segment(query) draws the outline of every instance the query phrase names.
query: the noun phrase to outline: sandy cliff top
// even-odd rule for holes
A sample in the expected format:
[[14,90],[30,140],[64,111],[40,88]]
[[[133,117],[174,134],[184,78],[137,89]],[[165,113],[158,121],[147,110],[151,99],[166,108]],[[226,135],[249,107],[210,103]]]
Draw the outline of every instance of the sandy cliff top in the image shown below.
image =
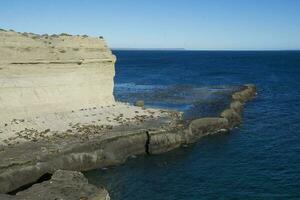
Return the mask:
[[16,33],[18,32],[0,30],[0,64],[23,64],[46,63],[76,63],[80,64],[83,62],[115,62],[115,55],[114,57],[102,37],[97,38],[84,35],[85,36],[72,36],[67,34],[53,35],[40,35],[29,33]]

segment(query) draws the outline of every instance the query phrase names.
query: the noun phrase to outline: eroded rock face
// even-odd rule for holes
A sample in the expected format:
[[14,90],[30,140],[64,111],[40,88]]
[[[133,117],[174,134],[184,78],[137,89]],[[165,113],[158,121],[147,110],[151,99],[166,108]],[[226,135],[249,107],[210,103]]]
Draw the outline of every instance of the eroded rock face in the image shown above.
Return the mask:
[[239,101],[233,101],[230,105],[230,109],[234,110],[236,112],[239,114],[241,114],[243,110],[243,104]]
[[256,89],[255,85],[251,84],[248,84],[244,85],[242,89],[238,92],[237,92],[232,95],[232,99],[235,101],[240,101],[238,102],[244,103],[252,99],[256,94]]
[[240,91],[238,91],[233,94],[232,95],[232,101],[228,109],[225,109],[225,110],[221,112],[220,117],[227,119],[228,121],[229,128],[232,128],[238,126],[242,121],[242,117],[241,115],[243,110],[243,106],[246,102],[251,100],[256,94],[256,89],[255,85],[251,84],[247,84],[243,86]]
[[175,129],[177,128],[169,130],[164,130],[150,131],[149,134],[148,154],[158,154],[170,151],[171,150],[180,147],[184,142],[184,137],[183,132],[184,134],[184,129]]
[[222,119],[227,119],[228,123],[228,127],[231,128],[238,126],[241,122],[242,118],[241,120],[241,115],[234,110],[232,109],[227,109],[223,111],[220,116],[224,118]]
[[227,130],[229,127],[229,123],[227,119],[225,118],[220,118],[214,117],[216,118],[202,118],[194,120],[190,123],[189,128],[187,140],[187,144],[188,143],[192,141],[195,141],[206,135],[214,133],[221,130]]
[[114,102],[113,91],[113,79],[115,74],[114,65],[116,59],[107,46],[103,39],[83,36],[69,36],[65,34],[58,36],[42,36],[31,34],[24,34],[8,31],[0,31],[0,111],[1,109],[0,121],[5,121],[13,119],[22,119],[37,115],[58,112],[71,112],[71,110],[87,107],[99,106],[112,104]]
[[0,196],[0,199],[25,200],[53,200],[57,199],[76,200],[80,199],[81,200],[109,200],[109,194],[105,189],[101,188],[97,188],[96,186],[89,184],[87,180],[82,173],[74,171],[57,170],[53,175],[50,180],[35,184],[28,189],[24,191],[19,192],[15,195],[4,195]]

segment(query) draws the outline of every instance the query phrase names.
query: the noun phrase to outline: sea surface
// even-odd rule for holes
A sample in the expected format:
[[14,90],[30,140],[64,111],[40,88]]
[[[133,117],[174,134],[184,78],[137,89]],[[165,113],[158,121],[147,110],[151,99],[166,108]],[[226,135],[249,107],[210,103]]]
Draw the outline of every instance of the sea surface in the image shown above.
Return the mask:
[[184,112],[186,118],[195,118],[203,116],[214,116],[228,105],[229,94],[243,84],[248,83],[255,83],[258,89],[258,96],[252,101],[246,104],[243,116],[243,124],[228,134],[209,136],[195,144],[160,155],[150,156],[140,156],[130,159],[124,164],[106,169],[94,170],[86,173],[90,182],[99,186],[103,186],[109,190],[112,200],[174,200],[241,199],[245,200],[300,199],[300,51],[113,51],[118,59],[116,64],[115,91],[116,100],[132,102],[140,99],[145,100],[146,106],[172,109]]

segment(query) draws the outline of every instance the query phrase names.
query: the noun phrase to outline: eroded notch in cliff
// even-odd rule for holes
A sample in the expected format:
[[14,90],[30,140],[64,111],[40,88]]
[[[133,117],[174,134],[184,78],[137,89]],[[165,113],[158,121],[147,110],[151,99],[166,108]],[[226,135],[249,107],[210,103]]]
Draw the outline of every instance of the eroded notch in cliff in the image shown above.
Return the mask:
[[50,180],[52,176],[52,174],[48,173],[46,173],[40,177],[37,181],[32,183],[26,184],[12,191],[7,193],[7,194],[11,195],[15,195],[19,192],[26,190],[35,184]]
[[145,145],[145,151],[147,155],[150,155],[150,149],[149,151],[150,141],[150,136],[149,131],[146,131],[146,135],[147,137]]

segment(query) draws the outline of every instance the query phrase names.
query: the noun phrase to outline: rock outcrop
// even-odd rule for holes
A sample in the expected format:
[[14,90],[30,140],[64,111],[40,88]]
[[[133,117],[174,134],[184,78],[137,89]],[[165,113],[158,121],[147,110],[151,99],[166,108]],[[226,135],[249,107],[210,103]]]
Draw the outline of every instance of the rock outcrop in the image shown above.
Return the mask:
[[144,101],[140,100],[139,100],[135,102],[134,105],[140,107],[144,107]]
[[38,35],[26,33],[18,33],[10,31],[0,31],[0,111],[1,109],[0,121],[15,119],[22,119],[46,113],[61,112],[70,112],[73,110],[88,107],[108,105],[114,103],[113,90],[113,79],[115,74],[114,65],[116,59],[102,38],[95,38],[84,36],[71,36],[66,34],[47,36],[49,35]]
[[185,144],[193,143],[197,141],[201,138],[208,135],[213,134],[219,133],[226,132],[235,127],[239,125],[242,121],[242,111],[245,103],[249,101],[256,96],[256,87],[251,84],[243,86],[237,91],[233,93],[231,97],[231,101],[229,107],[222,111],[219,116],[208,118],[201,118],[189,121],[176,120],[174,124],[168,127],[174,127],[163,131],[159,130],[150,131],[148,132],[149,144],[149,153],[153,154],[157,154],[166,152]]
[[189,134],[187,138],[187,143],[190,143],[191,141],[195,141],[202,137],[208,135],[206,134],[211,134],[217,131],[229,129],[229,121],[225,118],[219,118],[216,117],[212,118],[202,118],[194,120],[190,123],[188,132]]
[[8,195],[0,194],[0,199],[3,200],[52,200],[56,199],[75,200],[109,200],[110,198],[108,193],[105,189],[101,188],[97,188],[96,186],[89,184],[87,180],[81,172],[58,170],[52,175],[51,179],[40,183],[36,183],[26,190],[19,192],[15,195]]

